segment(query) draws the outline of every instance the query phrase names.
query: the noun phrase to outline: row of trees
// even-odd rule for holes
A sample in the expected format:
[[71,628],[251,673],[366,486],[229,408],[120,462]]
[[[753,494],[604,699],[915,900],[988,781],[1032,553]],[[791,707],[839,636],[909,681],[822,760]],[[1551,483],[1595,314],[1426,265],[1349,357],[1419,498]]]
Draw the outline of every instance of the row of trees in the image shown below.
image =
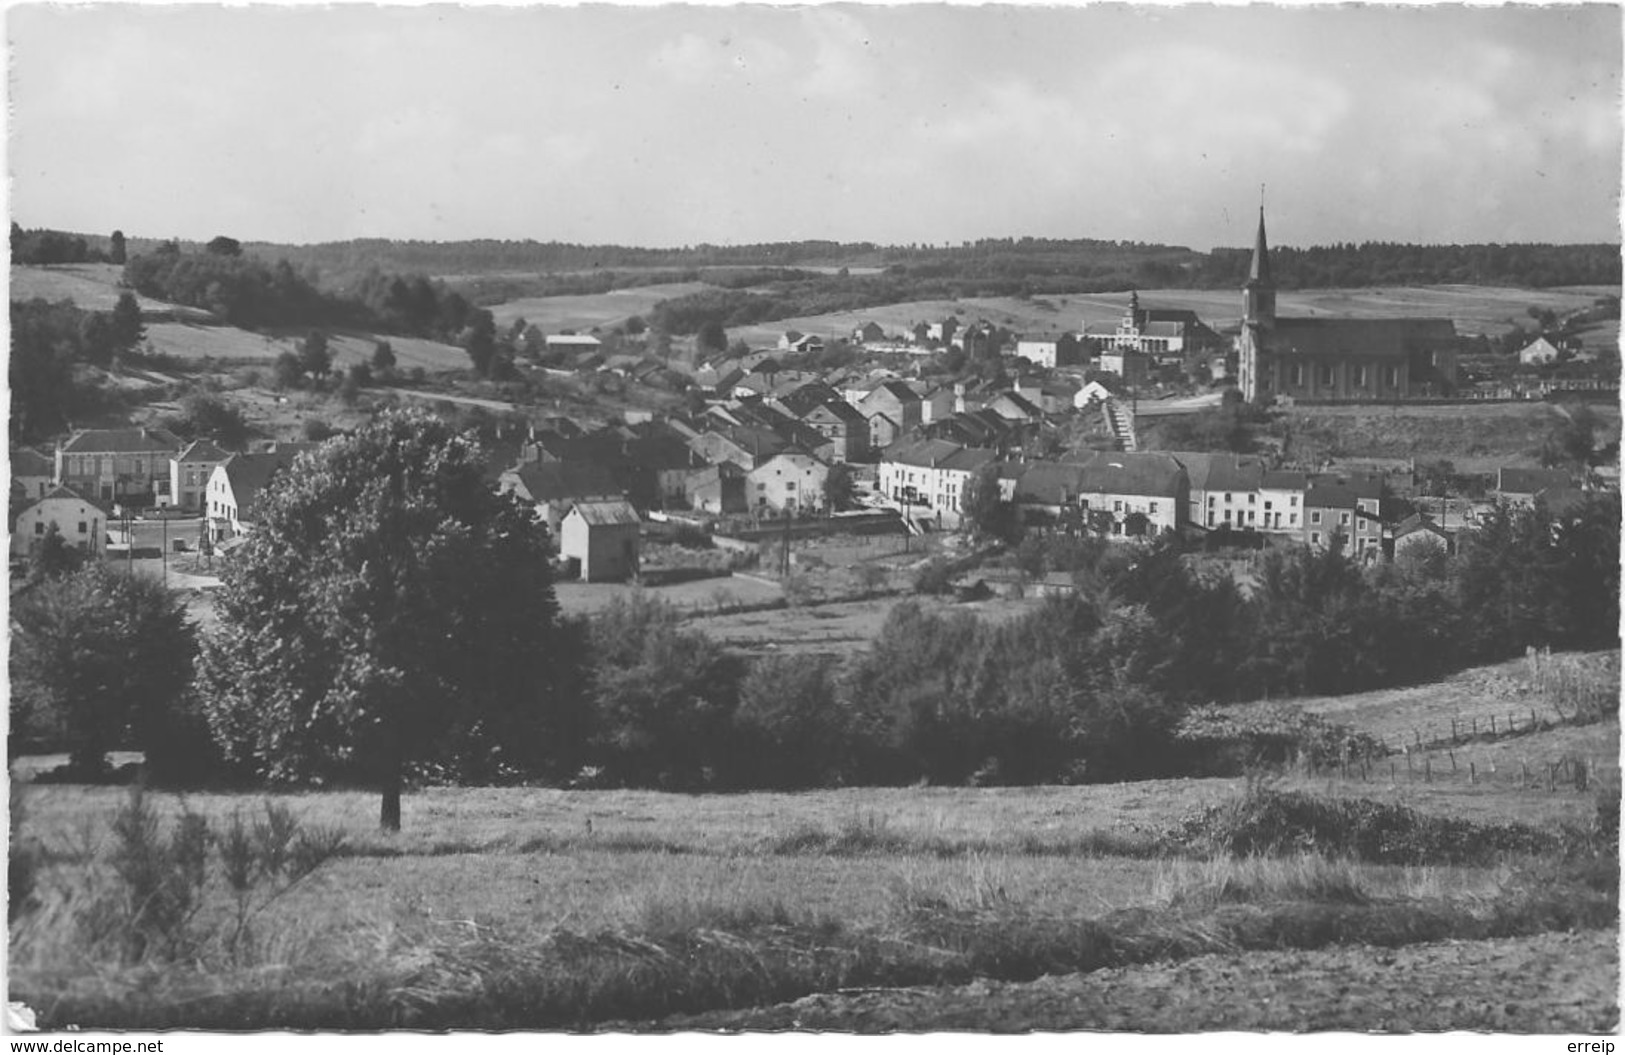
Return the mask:
[[13,264],[46,265],[73,263],[110,263],[123,265],[126,261],[127,251],[126,239],[122,231],[113,231],[105,248],[90,243],[84,237],[48,229],[26,230],[14,221],[11,226],[10,241],[11,257]]
[[531,509],[485,484],[477,442],[423,413],[387,411],[354,433],[332,439],[267,488],[258,531],[227,567],[217,602],[218,628],[196,640],[168,596],[101,566],[33,586],[15,605],[13,726],[23,740],[59,738],[88,771],[117,743],[146,748],[153,778],[311,784],[360,783],[382,789],[381,823],[399,826],[401,789],[414,779],[473,781],[588,778],[603,783],[674,788],[797,787],[835,783],[1008,782],[1133,778],[1176,772],[1186,761],[1172,732],[1190,706],[1214,701],[1355,690],[1417,679],[1534,644],[1564,648],[1617,646],[1619,498],[1599,495],[1550,523],[1537,511],[1499,510],[1455,559],[1436,554],[1381,571],[1363,571],[1335,551],[1271,553],[1250,596],[1226,574],[1207,574],[1172,540],[1140,548],[1058,536],[1034,544],[1035,571],[1069,570],[1080,592],[1001,626],[901,603],[869,649],[841,663],[824,656],[745,660],[685,625],[668,605],[640,597],[583,621],[561,619],[552,591],[547,535]]

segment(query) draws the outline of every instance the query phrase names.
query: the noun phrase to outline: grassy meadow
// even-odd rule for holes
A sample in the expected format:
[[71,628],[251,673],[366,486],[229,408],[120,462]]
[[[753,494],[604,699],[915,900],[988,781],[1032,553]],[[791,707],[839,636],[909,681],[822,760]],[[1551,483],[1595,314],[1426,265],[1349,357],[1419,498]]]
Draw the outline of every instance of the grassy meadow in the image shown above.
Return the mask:
[[[1437,748],[1430,782],[1402,762],[1390,773],[1288,770],[1269,777],[1164,780],[1097,786],[846,788],[803,792],[693,795],[542,788],[424,788],[406,797],[400,834],[376,831],[377,798],[365,792],[148,794],[159,845],[190,813],[219,834],[237,817],[265,824],[267,801],[285,809],[302,831],[335,833],[343,843],[305,878],[236,900],[232,886],[213,871],[183,923],[183,957],[119,962],[106,897],[127,844],[111,825],[126,788],[19,784],[13,842],[36,860],[31,908],[11,925],[11,997],[37,1009],[48,1027],[371,1028],[780,1028],[824,1022],[831,1028],[1214,1028],[1225,995],[1259,991],[1246,965],[1268,955],[1308,958],[1274,984],[1287,987],[1339,965],[1377,987],[1359,1004],[1313,986],[1246,1028],[1296,1029],[1331,1020],[1374,1029],[1385,1007],[1377,967],[1397,956],[1420,966],[1443,957],[1461,980],[1514,985],[1516,972],[1494,973],[1488,962],[1566,962],[1555,936],[1615,931],[1618,869],[1598,807],[1619,796],[1617,721],[1545,728],[1452,746],[1462,766],[1498,757],[1498,779],[1451,778]],[[1473,713],[1479,697],[1505,696],[1526,671],[1506,663],[1422,687],[1300,703],[1373,731],[1401,729],[1432,713]],[[1494,1010],[1450,1004],[1394,1020],[1444,1028],[1577,1029],[1616,1013],[1617,961],[1592,966],[1614,985],[1562,1002],[1534,982],[1498,997]],[[1388,824],[1388,857],[1369,857],[1337,829],[1296,830],[1290,817],[1310,801],[1351,824]],[[1151,980],[1172,970],[1206,978],[1204,1012],[1155,1000]],[[1506,779],[1520,757],[1540,769],[1578,755],[1592,760],[1587,784]],[[1230,841],[1266,822],[1286,841],[1263,855]],[[1617,678],[1617,652],[1579,661]],[[895,997],[854,1005],[851,988]],[[1107,1013],[1100,992],[1126,994]],[[1403,971],[1387,986],[1403,998]]]

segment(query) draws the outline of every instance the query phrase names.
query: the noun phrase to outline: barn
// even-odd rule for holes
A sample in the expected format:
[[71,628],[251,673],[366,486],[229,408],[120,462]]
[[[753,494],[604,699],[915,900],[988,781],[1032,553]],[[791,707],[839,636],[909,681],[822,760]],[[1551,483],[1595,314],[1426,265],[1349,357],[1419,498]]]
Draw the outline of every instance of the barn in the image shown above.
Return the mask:
[[561,527],[560,550],[562,557],[579,561],[581,582],[619,581],[635,576],[639,569],[640,519],[634,507],[624,499],[602,501],[579,501],[564,518]]

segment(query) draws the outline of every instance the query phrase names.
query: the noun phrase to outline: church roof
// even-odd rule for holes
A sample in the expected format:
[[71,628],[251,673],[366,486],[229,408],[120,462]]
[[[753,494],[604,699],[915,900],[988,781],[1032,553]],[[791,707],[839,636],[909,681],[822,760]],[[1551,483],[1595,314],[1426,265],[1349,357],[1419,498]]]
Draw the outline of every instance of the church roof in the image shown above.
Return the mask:
[[1255,244],[1248,275],[1248,285],[1273,285],[1269,263],[1263,208],[1261,205]]
[[1334,356],[1361,355],[1401,358],[1416,350],[1453,343],[1457,337],[1453,321],[1446,319],[1400,318],[1360,319],[1315,317],[1311,318],[1277,318],[1269,338],[1271,351],[1306,356]]

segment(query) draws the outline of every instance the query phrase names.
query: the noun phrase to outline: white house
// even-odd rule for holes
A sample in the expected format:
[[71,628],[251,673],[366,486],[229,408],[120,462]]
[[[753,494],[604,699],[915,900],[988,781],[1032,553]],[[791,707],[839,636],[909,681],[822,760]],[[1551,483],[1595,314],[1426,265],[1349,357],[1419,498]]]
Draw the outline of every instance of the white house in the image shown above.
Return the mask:
[[1040,366],[1051,369],[1057,366],[1059,337],[1045,337],[1043,338],[1022,338],[1017,340],[1015,355],[1035,363]]
[[58,485],[42,497],[23,507],[14,520],[10,551],[13,557],[27,557],[41,544],[53,525],[67,544],[93,557],[101,557],[105,554],[107,513],[102,507],[66,485]]
[[1553,363],[1559,359],[1561,354],[1560,349],[1542,335],[1519,351],[1518,356],[1521,365],[1541,365]]
[[924,440],[886,451],[879,464],[878,489],[882,495],[904,506],[913,520],[934,517],[941,528],[954,529],[961,525],[962,499],[971,478],[985,466],[996,462],[996,452],[987,449],[965,447],[947,440]]
[[238,537],[250,531],[256,519],[255,505],[264,488],[276,474],[291,466],[297,456],[315,445],[308,443],[279,443],[272,451],[232,455],[215,467],[206,487],[204,515],[208,518],[212,535],[216,542]]
[[746,500],[751,509],[809,511],[823,508],[825,487],[830,467],[828,463],[812,454],[796,448],[785,448],[749,471],[746,476]]
[[1086,409],[1098,403],[1102,403],[1112,397],[1112,392],[1098,381],[1088,381],[1073,396],[1073,406],[1077,409]]
[[170,477],[169,500],[176,508],[189,511],[201,511],[205,502],[208,483],[216,467],[230,457],[230,453],[205,440],[199,440],[192,443],[170,460]]

